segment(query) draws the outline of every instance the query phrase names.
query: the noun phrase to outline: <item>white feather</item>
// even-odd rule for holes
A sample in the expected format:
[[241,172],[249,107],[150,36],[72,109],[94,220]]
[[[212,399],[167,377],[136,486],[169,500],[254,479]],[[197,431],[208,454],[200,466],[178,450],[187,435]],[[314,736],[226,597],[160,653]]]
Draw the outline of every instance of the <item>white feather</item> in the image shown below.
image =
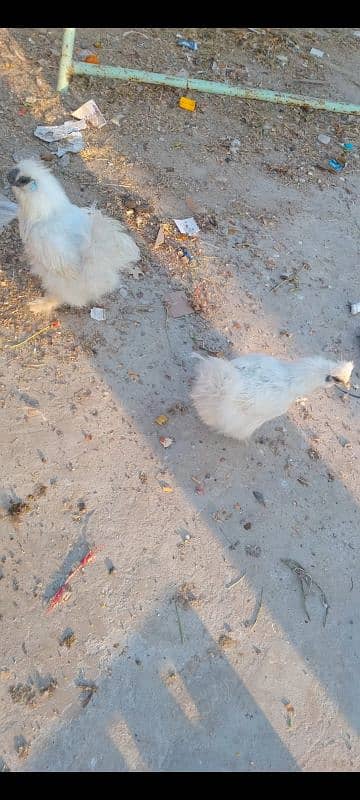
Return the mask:
[[192,393],[193,402],[201,419],[211,428],[227,436],[240,440],[245,440],[264,423],[284,414],[295,401],[327,384],[328,375],[346,384],[349,380],[353,367],[352,362],[342,362],[336,363],[320,357],[305,358],[292,362],[283,361],[263,354],[248,354],[229,361],[211,357],[203,359],[197,366],[197,375]]

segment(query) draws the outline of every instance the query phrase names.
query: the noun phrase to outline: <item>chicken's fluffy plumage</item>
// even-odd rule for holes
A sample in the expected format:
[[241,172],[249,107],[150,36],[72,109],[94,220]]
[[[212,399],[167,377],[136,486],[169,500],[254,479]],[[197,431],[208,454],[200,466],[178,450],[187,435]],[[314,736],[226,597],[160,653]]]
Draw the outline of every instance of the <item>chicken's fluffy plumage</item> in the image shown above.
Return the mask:
[[96,302],[120,286],[120,274],[140,259],[140,251],[136,244],[119,221],[105,216],[98,210],[78,207],[71,203],[58,181],[41,162],[31,159],[18,162],[15,170],[11,170],[13,188],[18,204],[18,216],[20,233],[32,272],[40,277],[46,292],[45,298],[32,305],[34,311],[50,310],[62,304],[80,307]]
[[262,354],[248,354],[229,361],[212,357],[206,358],[198,356],[200,360],[192,393],[193,402],[201,419],[211,428],[227,436],[240,440],[245,440],[264,423],[284,414],[295,401],[328,384],[332,378],[345,384],[349,381],[353,367],[352,362],[333,362],[321,357],[304,358],[291,362],[281,360]]

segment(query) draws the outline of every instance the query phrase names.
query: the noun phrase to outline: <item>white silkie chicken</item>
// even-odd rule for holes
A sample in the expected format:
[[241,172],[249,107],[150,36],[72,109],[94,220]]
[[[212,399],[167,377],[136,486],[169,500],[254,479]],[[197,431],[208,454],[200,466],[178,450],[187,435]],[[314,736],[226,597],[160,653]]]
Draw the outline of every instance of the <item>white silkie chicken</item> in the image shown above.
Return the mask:
[[98,302],[105,295],[115,290],[120,284],[120,274],[140,259],[140,251],[136,244],[119,221],[107,217],[93,208],[80,208],[71,203],[59,182],[42,163],[34,159],[23,159],[8,174],[8,180],[12,187],[18,204],[17,213],[21,238],[33,273],[41,278],[46,294],[29,305],[33,313],[49,313],[62,304],[79,307]]
[[304,358],[291,362],[281,360],[262,354],[251,354],[242,356],[229,361],[213,357],[205,358],[196,354],[200,361],[192,394],[193,401],[200,418],[211,428],[225,435],[241,441],[249,438],[253,432],[266,422],[286,413],[291,404],[323,386],[327,386],[333,381],[348,384],[353,367],[353,362],[340,362],[336,363],[321,357]]

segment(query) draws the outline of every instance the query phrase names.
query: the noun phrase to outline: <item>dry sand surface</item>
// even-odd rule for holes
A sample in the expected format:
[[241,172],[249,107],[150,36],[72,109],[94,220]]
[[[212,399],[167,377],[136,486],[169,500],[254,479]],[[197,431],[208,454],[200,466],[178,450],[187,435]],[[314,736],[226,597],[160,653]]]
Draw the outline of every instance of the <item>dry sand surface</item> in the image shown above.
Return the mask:
[[[0,727],[1,767],[15,771],[290,771],[359,771],[359,508],[360,402],[330,386],[291,408],[288,415],[262,427],[246,447],[205,429],[190,405],[194,351],[222,355],[259,351],[287,358],[316,354],[354,360],[353,386],[360,385],[358,319],[349,314],[348,301],[359,301],[359,117],[197,94],[195,113],[178,108],[179,90],[75,77],[68,94],[60,99],[55,90],[63,29],[19,29],[0,30],[1,175],[14,165],[13,154],[32,153],[50,158],[48,147],[33,136],[36,124],[62,124],[81,103],[94,98],[108,122],[103,128],[84,130],[85,150],[50,163],[74,203],[97,206],[128,224],[141,250],[140,272],[124,279],[124,288],[105,300],[106,321],[96,322],[88,312],[62,309],[54,317],[61,323],[16,349],[8,349],[47,324],[31,315],[27,303],[41,294],[41,286],[30,276],[15,222],[0,234],[1,366]],[[290,30],[202,29],[179,31],[200,43],[197,53],[178,47],[175,29],[77,29],[76,48],[96,52],[101,62],[273,89],[359,103],[358,67],[360,42],[351,29]],[[49,600],[92,548],[95,558],[76,572],[59,604],[47,614]],[[175,291],[184,291],[191,313],[174,319],[166,299]],[[297,561],[314,581],[305,607],[299,576],[282,559]],[[172,219],[195,216],[201,231],[196,238],[180,235]],[[355,144],[345,168],[338,175],[327,170],[328,159],[341,157],[343,142]],[[309,55],[313,46],[325,52],[321,59]],[[318,134],[329,135],[330,144],[320,144]],[[154,246],[161,225],[165,241]],[[2,191],[12,196],[4,178]]]

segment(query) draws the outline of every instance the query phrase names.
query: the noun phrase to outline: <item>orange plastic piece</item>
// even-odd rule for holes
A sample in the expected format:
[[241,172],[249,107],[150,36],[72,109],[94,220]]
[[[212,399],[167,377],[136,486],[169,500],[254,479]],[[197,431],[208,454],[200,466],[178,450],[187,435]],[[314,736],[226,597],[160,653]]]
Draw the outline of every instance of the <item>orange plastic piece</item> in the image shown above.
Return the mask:
[[195,111],[196,105],[196,101],[190,98],[185,97],[181,97],[179,101],[179,107],[183,109],[191,111]]
[[100,62],[99,57],[95,54],[90,55],[86,56],[85,61],[85,62],[93,64],[100,64]]

